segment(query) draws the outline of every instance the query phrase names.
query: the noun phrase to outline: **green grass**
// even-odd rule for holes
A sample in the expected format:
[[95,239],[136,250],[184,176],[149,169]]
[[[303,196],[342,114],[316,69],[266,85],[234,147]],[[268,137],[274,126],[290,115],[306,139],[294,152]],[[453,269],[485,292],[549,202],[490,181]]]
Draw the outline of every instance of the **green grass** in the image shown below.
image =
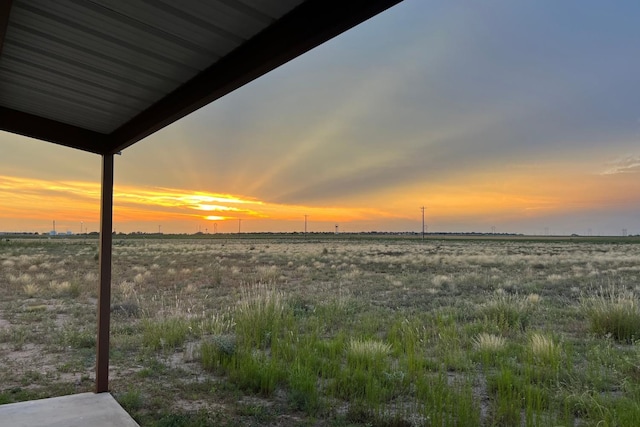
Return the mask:
[[[610,240],[496,239],[421,241],[407,237],[249,236],[192,239],[115,239],[114,252],[111,358],[111,391],[142,425],[414,426],[585,425],[632,425],[639,418],[640,384],[637,298],[630,292],[637,287],[640,244]],[[47,241],[31,239],[0,246],[0,403],[91,390],[95,360],[95,241]]]
[[232,359],[236,352],[237,343],[234,335],[217,335],[202,341],[200,348],[201,362],[203,367],[207,370],[215,372],[217,371],[224,372],[228,367],[232,360]]
[[284,293],[274,288],[260,284],[243,290],[240,300],[237,305],[235,314],[236,330],[242,346],[246,348],[266,348],[270,346],[274,337],[279,333],[281,324],[285,321],[285,308],[287,308]]
[[164,349],[162,350],[172,351],[184,344],[190,332],[190,323],[186,319],[176,318],[169,318],[160,320],[148,319],[144,319],[142,325],[142,341],[143,345],[153,350]]
[[288,399],[292,407],[313,416],[317,415],[323,407],[323,400],[319,388],[319,383],[318,372],[313,370],[313,364],[306,365],[298,361],[289,370],[286,380],[288,387]]
[[130,412],[136,411],[143,407],[143,397],[140,391],[135,389],[131,389],[123,393],[120,393],[115,396],[117,400],[122,406],[126,410]]

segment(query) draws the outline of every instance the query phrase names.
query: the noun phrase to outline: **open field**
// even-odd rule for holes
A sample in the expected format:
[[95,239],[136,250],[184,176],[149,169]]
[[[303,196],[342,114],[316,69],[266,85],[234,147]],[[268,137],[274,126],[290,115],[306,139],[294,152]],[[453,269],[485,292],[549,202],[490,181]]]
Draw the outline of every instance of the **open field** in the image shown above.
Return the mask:
[[[640,244],[637,239],[483,239],[420,239],[407,237],[277,236],[182,239],[114,239],[112,330],[110,382],[113,394],[141,425],[414,426],[536,425],[633,426],[640,420]],[[75,239],[13,239],[0,242],[0,404],[92,390],[94,377],[97,280],[97,240]]]

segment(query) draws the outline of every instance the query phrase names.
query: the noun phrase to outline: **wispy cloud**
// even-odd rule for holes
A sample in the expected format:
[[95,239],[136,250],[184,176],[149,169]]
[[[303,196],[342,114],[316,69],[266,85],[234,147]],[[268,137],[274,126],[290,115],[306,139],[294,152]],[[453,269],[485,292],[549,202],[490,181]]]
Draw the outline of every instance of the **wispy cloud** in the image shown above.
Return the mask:
[[631,174],[640,173],[640,156],[628,156],[623,158],[607,163],[607,169],[600,173],[602,175],[627,174]]

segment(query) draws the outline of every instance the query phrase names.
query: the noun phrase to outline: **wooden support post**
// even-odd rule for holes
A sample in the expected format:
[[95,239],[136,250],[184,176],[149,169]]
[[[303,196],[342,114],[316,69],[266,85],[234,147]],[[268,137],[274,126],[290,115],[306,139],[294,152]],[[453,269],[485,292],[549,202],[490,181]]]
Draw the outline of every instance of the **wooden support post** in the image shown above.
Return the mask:
[[100,274],[98,303],[96,361],[96,393],[108,392],[109,347],[110,325],[111,276],[112,254],[113,196],[114,154],[104,154],[102,160],[102,187],[101,202],[99,264]]

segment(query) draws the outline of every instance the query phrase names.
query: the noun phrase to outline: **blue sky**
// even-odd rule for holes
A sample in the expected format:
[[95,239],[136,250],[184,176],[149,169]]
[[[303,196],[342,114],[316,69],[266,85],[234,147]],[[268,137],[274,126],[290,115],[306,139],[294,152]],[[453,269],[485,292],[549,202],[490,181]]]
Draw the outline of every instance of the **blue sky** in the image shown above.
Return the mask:
[[[631,233],[640,233],[640,105],[639,4],[629,1],[520,2],[506,1],[438,1],[408,0],[129,148],[116,161],[116,184],[130,191],[169,189],[174,192],[225,194],[260,202],[242,218],[247,231],[293,231],[301,228],[303,212],[310,212],[310,225],[325,232],[339,222],[344,230],[420,230],[420,206],[426,205],[429,231],[496,231],[538,233],[620,234],[623,227]],[[98,182],[99,157],[3,133],[0,176],[81,182]],[[207,224],[194,217],[171,217],[171,209],[143,203],[132,214],[119,217],[116,197],[116,220],[125,231],[156,230],[160,220],[168,231],[190,231]],[[49,227],[48,218],[58,215],[53,205],[36,218],[0,218],[0,229]],[[70,209],[61,216],[72,226],[83,216],[97,222],[97,205],[94,213]],[[237,223],[220,221],[220,230],[237,229]],[[4,197],[0,185],[0,200],[10,200],[11,188],[7,184]],[[153,216],[158,209],[164,209],[165,217]]]

